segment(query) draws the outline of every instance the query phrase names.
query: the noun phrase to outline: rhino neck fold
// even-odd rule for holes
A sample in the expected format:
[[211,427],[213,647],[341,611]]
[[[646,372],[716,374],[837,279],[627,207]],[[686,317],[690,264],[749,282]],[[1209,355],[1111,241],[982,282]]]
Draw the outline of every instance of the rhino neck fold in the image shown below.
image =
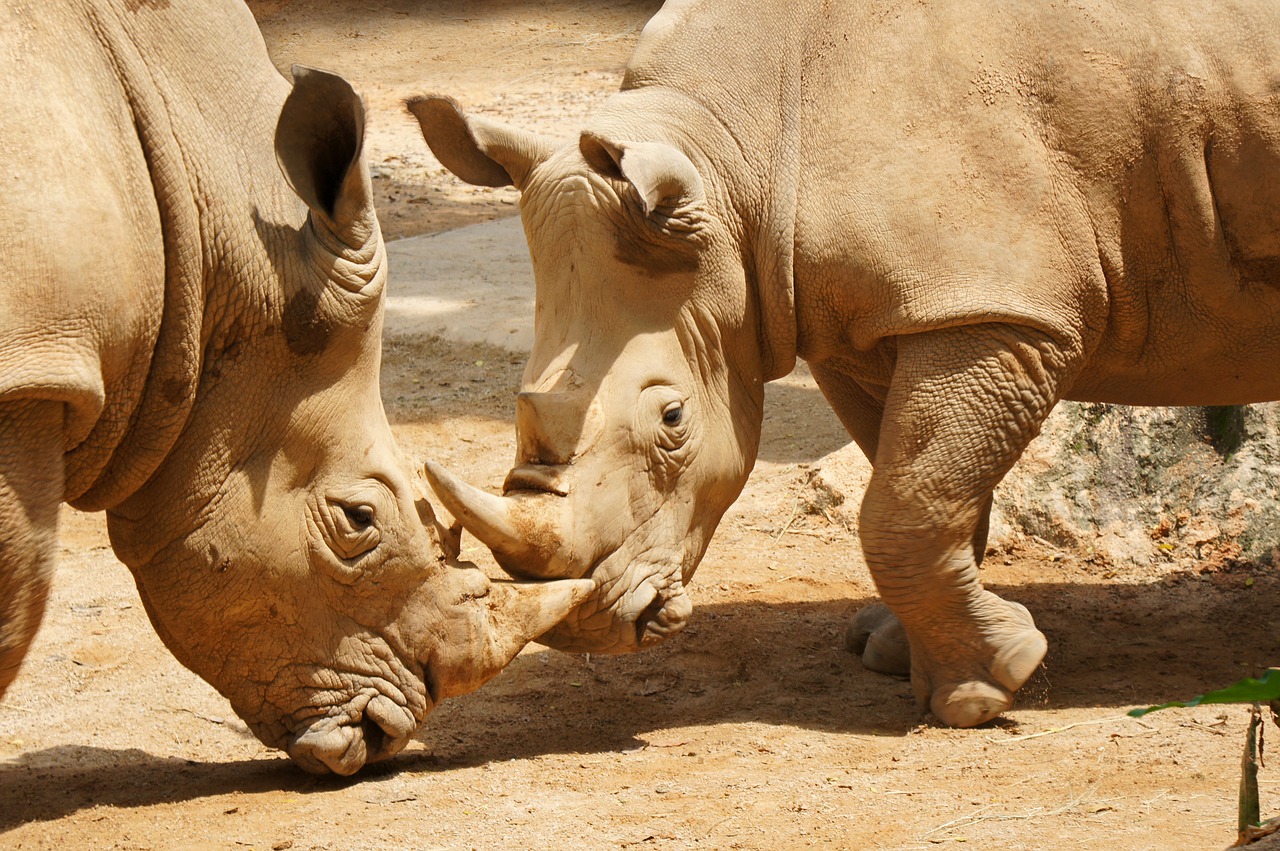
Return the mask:
[[[66,453],[67,501],[83,510],[111,509],[131,498],[157,472],[181,436],[195,405],[214,324],[240,327],[231,312],[249,307],[241,302],[252,294],[226,292],[234,280],[262,258],[226,257],[227,246],[253,242],[250,222],[242,239],[212,238],[216,231],[226,236],[231,216],[248,215],[246,179],[262,183],[260,174],[241,174],[255,165],[228,152],[224,139],[269,135],[289,84],[281,78],[267,79],[243,56],[223,56],[216,39],[173,45],[186,58],[166,62],[160,74],[152,66],[160,60],[150,54],[155,32],[206,31],[199,26],[180,26],[168,17],[219,12],[199,8],[150,10],[141,17],[104,3],[87,9],[88,20],[118,73],[150,179],[150,192],[139,186],[138,202],[153,209],[162,235],[163,269],[143,281],[121,281],[122,286],[159,288],[159,315],[148,317],[148,334],[133,341],[135,365],[128,381],[107,389],[108,397],[123,400],[105,410],[86,440]],[[230,103],[217,105],[201,95],[200,80],[217,71]],[[247,11],[241,20],[223,20],[208,33],[253,25]],[[285,186],[276,171],[273,185]]]
[[87,439],[66,454],[68,502],[87,511],[112,507],[135,492],[155,471],[172,446],[191,412],[200,368],[200,340],[204,299],[204,256],[199,242],[200,216],[190,189],[190,180],[165,98],[149,74],[137,45],[109,9],[88,11],[93,27],[117,68],[150,177],[151,197],[163,237],[164,273],[141,281],[120,282],[122,286],[162,286],[161,314],[148,322],[154,338],[137,341],[136,360],[143,361],[142,382],[114,389],[128,401],[104,412]]

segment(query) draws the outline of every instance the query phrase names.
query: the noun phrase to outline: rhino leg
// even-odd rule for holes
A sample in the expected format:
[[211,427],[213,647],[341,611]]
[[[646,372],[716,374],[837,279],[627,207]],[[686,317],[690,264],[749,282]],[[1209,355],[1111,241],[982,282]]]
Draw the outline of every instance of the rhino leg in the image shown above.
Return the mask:
[[[910,672],[910,649],[906,632],[899,620],[888,607],[881,603],[872,603],[859,610],[852,619],[845,633],[844,644],[847,651],[860,655],[864,667],[877,672],[897,676],[908,676]],[[976,566],[980,567],[986,547],[992,501],[990,497],[973,537],[973,548]]]
[[[908,676],[910,672],[910,650],[907,635],[896,615],[883,603],[873,603],[860,609],[848,625],[844,638],[845,649],[860,656],[864,667],[875,672],[898,676]],[[874,464],[884,412],[883,400],[831,363],[810,364],[811,371],[824,395],[843,424],[868,459]],[[986,548],[993,497],[989,497],[973,534],[973,551],[976,564],[980,567]]]
[[[865,456],[874,464],[884,412],[883,400],[831,362],[810,363],[812,374],[830,405]],[[898,619],[886,605],[873,603],[859,610],[849,624],[844,639],[845,649],[861,657],[864,667],[875,672],[906,677],[910,672],[910,652],[906,633]]]
[[57,516],[63,490],[62,442],[63,404],[45,401],[0,402],[0,696],[13,680],[41,621],[51,582],[56,543]]
[[910,649],[905,630],[901,623],[888,607],[880,603],[872,603],[859,610],[849,624],[845,636],[845,648],[850,652],[860,655],[864,667],[877,672],[898,676],[910,675]]
[[1034,436],[1056,400],[1070,357],[1040,333],[1008,326],[988,325],[961,327],[900,338],[898,355],[876,452],[874,472],[861,509],[861,539],[866,559],[883,601],[900,621],[910,647],[911,678],[918,700],[946,724],[965,727],[986,722],[1009,707],[1014,693],[1038,667],[1048,645],[1026,610],[983,589],[977,571],[992,491]]

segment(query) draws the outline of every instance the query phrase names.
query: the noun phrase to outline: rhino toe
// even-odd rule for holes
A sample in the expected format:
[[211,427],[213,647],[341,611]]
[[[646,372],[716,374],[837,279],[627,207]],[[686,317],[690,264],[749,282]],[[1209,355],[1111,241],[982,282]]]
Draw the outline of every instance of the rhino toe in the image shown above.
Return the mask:
[[910,651],[906,633],[897,617],[884,604],[874,603],[860,609],[850,623],[845,634],[845,647],[849,652],[861,655],[863,666],[872,671],[897,676],[907,676],[910,672]]
[[934,690],[929,703],[930,710],[943,724],[953,727],[965,728],[977,726],[995,718],[1011,706],[1013,697],[1010,692],[985,682],[973,681],[946,685]]

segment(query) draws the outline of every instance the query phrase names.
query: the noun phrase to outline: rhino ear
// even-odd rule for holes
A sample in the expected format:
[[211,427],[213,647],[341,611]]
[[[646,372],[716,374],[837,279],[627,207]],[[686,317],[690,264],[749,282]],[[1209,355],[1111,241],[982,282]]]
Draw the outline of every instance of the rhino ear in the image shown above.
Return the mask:
[[584,158],[592,169],[605,176],[629,182],[638,194],[647,216],[659,209],[670,212],[701,204],[705,197],[702,181],[696,168],[685,154],[669,144],[654,142],[613,142],[589,130],[580,135],[579,148]]
[[474,185],[496,187],[513,185],[522,190],[531,171],[554,152],[555,145],[547,138],[478,116],[467,116],[453,98],[435,95],[414,97],[405,102],[406,108],[418,121],[425,140],[436,158],[450,171],[463,180]]
[[361,159],[364,136],[365,114],[363,102],[346,80],[335,74],[295,64],[292,69],[294,87],[284,103],[276,129],[275,148],[278,162],[293,191],[347,244],[359,247],[364,244],[376,222],[373,213],[371,184]]

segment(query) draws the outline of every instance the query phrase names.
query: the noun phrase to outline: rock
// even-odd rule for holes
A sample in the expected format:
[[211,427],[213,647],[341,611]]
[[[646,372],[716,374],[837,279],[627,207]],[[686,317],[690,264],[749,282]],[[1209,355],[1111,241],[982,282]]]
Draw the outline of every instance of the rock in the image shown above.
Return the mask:
[[[1188,559],[1221,563],[1233,560],[1273,561],[1280,552],[1280,402],[1227,408],[1142,408],[1096,403],[1061,403],[1046,422],[1042,432],[997,489],[989,542],[998,545],[1028,534],[1062,548],[1085,550],[1112,562],[1144,563]],[[807,474],[805,499],[855,530],[858,507],[871,469],[855,445],[824,456]]]

